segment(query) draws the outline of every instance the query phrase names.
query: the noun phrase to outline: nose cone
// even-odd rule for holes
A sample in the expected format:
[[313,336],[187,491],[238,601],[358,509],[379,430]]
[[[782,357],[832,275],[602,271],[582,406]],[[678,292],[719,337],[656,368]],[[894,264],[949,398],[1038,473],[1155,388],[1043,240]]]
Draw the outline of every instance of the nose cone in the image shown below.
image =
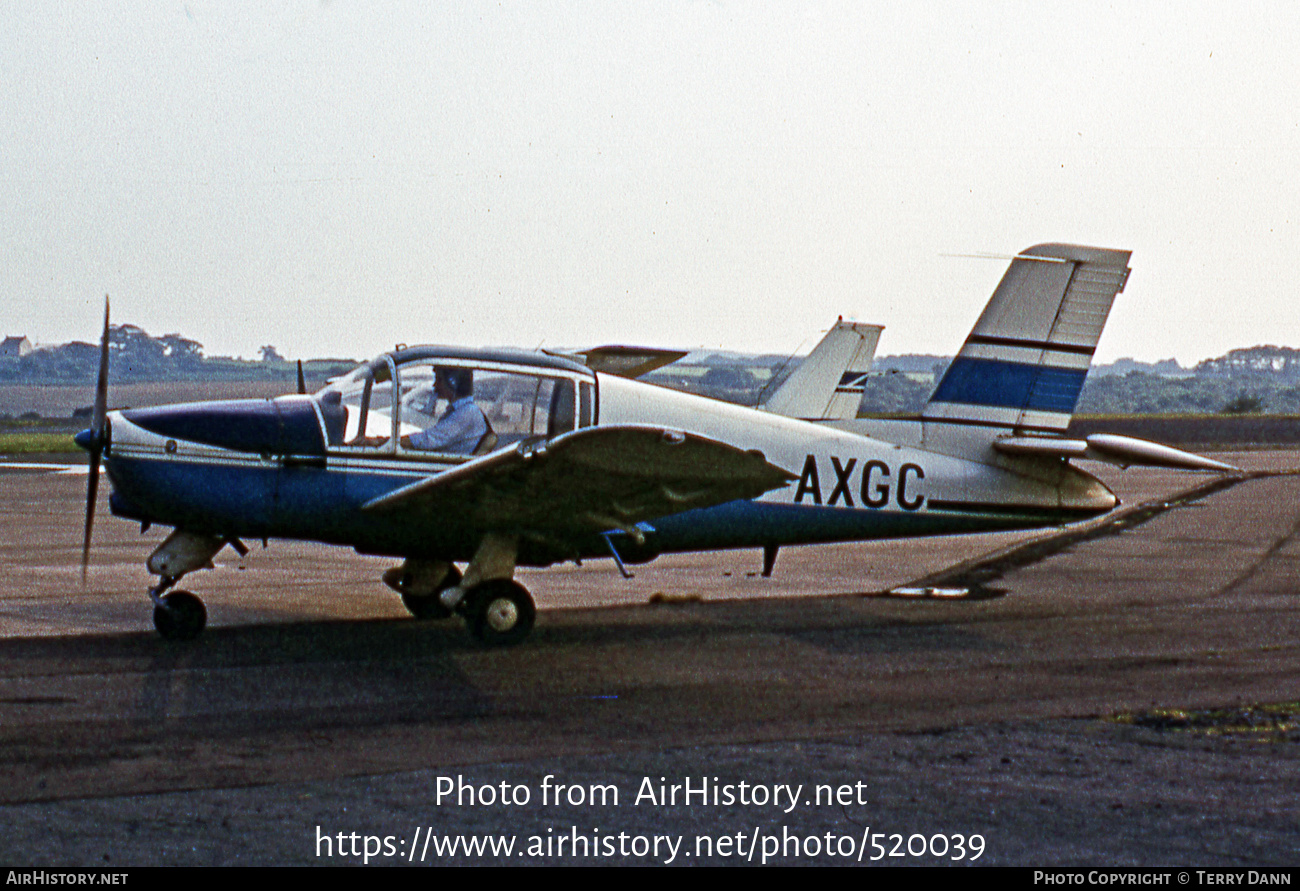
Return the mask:
[[95,434],[93,429],[88,428],[78,433],[74,438],[75,444],[84,450],[89,451],[93,448],[95,440]]

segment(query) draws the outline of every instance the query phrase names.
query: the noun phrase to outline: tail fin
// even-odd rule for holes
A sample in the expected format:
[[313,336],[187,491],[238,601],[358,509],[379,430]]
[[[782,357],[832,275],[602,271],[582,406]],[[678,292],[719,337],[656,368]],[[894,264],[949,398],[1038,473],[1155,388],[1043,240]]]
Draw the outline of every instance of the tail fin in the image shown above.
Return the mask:
[[809,419],[850,419],[856,416],[866,380],[883,326],[847,321],[841,317],[786,381],[759,407],[770,412],[790,417]]
[[1026,432],[1059,433],[1068,427],[1096,347],[1116,295],[1123,290],[1130,271],[1127,264],[1132,252],[1061,244],[1043,244],[1017,254],[960,351],[947,370],[923,412],[924,419],[1010,428]]

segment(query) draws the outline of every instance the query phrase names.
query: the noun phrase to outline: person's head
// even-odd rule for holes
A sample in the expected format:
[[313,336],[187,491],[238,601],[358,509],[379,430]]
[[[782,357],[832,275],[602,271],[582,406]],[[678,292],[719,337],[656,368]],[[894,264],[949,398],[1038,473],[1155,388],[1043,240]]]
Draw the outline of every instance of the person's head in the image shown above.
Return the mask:
[[440,397],[450,400],[454,400],[472,395],[472,370],[467,368],[449,367],[437,367],[435,381],[435,390]]

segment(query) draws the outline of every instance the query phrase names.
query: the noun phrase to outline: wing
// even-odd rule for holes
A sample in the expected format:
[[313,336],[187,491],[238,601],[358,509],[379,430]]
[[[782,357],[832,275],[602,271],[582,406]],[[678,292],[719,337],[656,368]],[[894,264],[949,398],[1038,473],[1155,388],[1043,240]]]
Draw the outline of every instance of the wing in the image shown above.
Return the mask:
[[760,452],[742,450],[712,439],[657,427],[630,425],[586,428],[546,441],[518,444],[401,488],[364,504],[362,510],[432,512],[448,515],[482,530],[532,534],[552,539],[588,535],[620,528],[640,540],[639,522],[674,513],[754,497],[788,484],[796,476],[768,462]]
[[560,356],[582,362],[594,371],[612,374],[631,379],[637,378],[678,360],[687,355],[688,351],[618,345],[608,345],[570,353],[554,353]]

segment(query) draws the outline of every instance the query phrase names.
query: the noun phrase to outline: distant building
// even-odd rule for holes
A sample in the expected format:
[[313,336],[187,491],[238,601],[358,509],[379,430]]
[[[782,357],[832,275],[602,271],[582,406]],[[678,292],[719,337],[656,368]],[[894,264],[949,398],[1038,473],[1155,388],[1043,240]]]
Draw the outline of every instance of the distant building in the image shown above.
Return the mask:
[[10,336],[5,338],[0,344],[0,358],[22,358],[33,351],[33,345],[27,337]]

